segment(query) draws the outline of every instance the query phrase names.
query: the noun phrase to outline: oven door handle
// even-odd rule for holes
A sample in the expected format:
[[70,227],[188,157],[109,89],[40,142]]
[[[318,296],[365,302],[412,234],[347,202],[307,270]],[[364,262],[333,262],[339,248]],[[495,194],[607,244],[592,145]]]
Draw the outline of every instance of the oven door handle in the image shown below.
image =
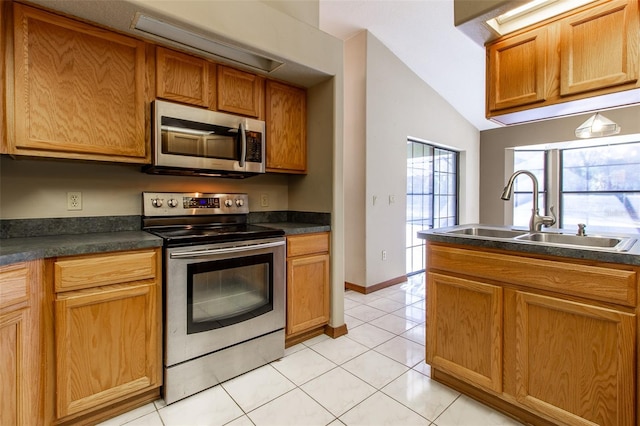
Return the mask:
[[208,249],[185,252],[171,253],[169,257],[173,259],[184,258],[191,258],[215,255],[241,252],[281,246],[285,245],[285,241],[276,241],[278,242],[273,242],[248,245],[217,249]]

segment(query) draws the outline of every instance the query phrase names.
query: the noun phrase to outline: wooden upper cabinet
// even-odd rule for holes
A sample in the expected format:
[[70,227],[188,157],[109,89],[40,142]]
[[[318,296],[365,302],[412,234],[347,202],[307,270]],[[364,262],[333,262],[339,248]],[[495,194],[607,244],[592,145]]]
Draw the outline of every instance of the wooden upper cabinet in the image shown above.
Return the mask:
[[547,33],[546,28],[541,28],[497,43],[490,46],[487,51],[488,105],[489,111],[493,111],[545,101],[545,81],[546,71]]
[[[504,124],[514,124],[604,109],[637,102],[637,97],[640,90],[640,17],[638,0],[597,0],[534,26],[503,37],[487,45],[487,117]],[[616,93],[616,96],[602,96]]]
[[561,96],[596,90],[628,83],[635,82],[638,78],[639,37],[638,32],[638,8],[637,1],[620,0],[608,3],[569,17],[561,21],[561,44],[560,48],[561,62]]
[[156,97],[165,99],[210,108],[210,92],[215,85],[210,83],[210,75],[209,68],[216,66],[203,59],[157,46],[156,51]]
[[[557,420],[562,424],[581,425],[635,425],[634,395],[635,391],[635,351],[636,319],[635,315],[601,307],[508,289],[506,300],[507,323],[514,324],[514,333],[505,337],[505,352],[513,351],[515,363],[515,398],[519,403]],[[507,372],[512,371],[508,368],[504,378],[509,382]]]
[[264,78],[254,74],[242,71],[222,65],[217,65],[217,94],[218,110],[259,118],[262,118],[264,109]]
[[503,309],[502,288],[479,281],[471,280],[430,272],[428,276],[427,289],[427,329],[426,362],[434,367],[450,373],[470,383],[495,392],[502,392],[502,321]]
[[266,169],[270,172],[279,172],[304,174],[307,170],[306,112],[306,90],[273,81],[266,81]]
[[145,42],[19,4],[14,2],[14,21],[15,137],[9,140],[9,151],[13,154],[141,163],[150,162],[150,152],[147,146],[145,127],[146,104],[145,99]]

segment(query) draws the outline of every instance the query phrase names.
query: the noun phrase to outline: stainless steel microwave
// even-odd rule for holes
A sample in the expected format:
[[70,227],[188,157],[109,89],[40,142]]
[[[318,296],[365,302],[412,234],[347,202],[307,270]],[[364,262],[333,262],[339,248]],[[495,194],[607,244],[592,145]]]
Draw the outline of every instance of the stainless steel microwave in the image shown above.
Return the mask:
[[152,165],[144,168],[147,173],[158,173],[188,175],[229,177],[242,178],[265,172],[265,122],[259,120],[163,101],[156,100],[152,104],[153,127],[152,132]]

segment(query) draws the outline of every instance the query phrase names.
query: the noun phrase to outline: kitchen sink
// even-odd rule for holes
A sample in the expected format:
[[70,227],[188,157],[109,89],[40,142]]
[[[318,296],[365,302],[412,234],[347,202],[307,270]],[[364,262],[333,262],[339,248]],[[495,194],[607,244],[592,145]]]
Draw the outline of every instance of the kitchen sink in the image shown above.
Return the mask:
[[598,236],[594,235],[580,236],[571,233],[553,232],[532,232],[523,229],[519,230],[495,226],[475,224],[470,224],[430,230],[433,234],[441,234],[453,237],[469,238],[479,240],[489,240],[516,243],[534,244],[544,246],[572,247],[573,248],[615,252],[628,252],[636,242],[636,239],[630,236]]
[[622,237],[586,236],[580,236],[568,234],[550,233],[532,233],[523,235],[514,238],[517,240],[553,244],[558,244],[567,246],[611,249],[617,251],[626,251],[634,244],[636,240],[632,238]]
[[474,226],[470,227],[448,231],[444,231],[443,233],[450,234],[466,235],[471,236],[484,237],[495,238],[508,239],[518,237],[527,233],[523,231],[508,230],[502,229],[498,229],[487,227],[478,227]]

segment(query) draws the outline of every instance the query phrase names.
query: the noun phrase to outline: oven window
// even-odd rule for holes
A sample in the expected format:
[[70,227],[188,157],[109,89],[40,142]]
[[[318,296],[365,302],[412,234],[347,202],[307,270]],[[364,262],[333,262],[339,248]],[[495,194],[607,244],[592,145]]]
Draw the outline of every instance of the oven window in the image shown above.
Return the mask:
[[187,265],[187,335],[203,331],[224,327],[257,317],[273,309],[273,253]]

